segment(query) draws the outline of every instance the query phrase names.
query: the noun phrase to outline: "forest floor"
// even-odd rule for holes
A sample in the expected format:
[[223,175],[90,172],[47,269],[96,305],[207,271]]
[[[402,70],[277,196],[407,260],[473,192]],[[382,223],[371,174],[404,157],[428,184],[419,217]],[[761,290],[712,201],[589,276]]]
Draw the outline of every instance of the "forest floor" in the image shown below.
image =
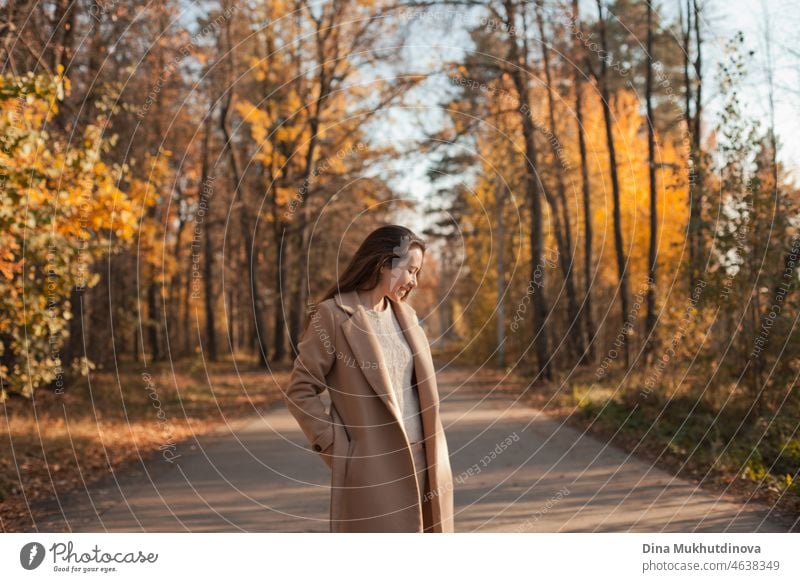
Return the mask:
[[[453,468],[456,531],[526,532],[673,531],[720,532],[796,532],[797,517],[785,503],[776,503],[752,481],[679,461],[679,450],[663,454],[656,444],[641,444],[627,428],[609,433],[603,421],[592,422],[584,398],[555,386],[530,386],[519,376],[509,376],[497,370],[456,367],[438,372],[442,414]],[[277,383],[287,380],[288,372],[273,375],[253,370],[225,378],[221,370],[212,370],[213,393],[191,373],[182,382],[181,401],[167,397],[160,404],[173,421],[172,447],[163,448],[163,431],[150,427],[154,414],[143,401],[138,423],[103,416],[103,429],[98,431],[90,406],[82,440],[99,444],[77,444],[76,451],[96,453],[95,465],[86,465],[83,456],[71,453],[77,430],[70,421],[69,431],[24,433],[24,425],[15,425],[15,446],[19,435],[25,433],[35,451],[41,434],[48,434],[47,442],[67,439],[66,444],[48,451],[48,461],[60,463],[59,471],[42,466],[40,494],[12,515],[1,505],[4,531],[328,531],[329,469],[308,447],[303,434],[281,401]],[[48,497],[47,490],[65,482],[76,457],[82,459],[78,476],[95,475]],[[152,379],[166,395],[169,369]],[[29,452],[27,474],[41,460]],[[62,409],[60,405],[50,411],[49,419]],[[15,447],[17,459],[24,453]]]

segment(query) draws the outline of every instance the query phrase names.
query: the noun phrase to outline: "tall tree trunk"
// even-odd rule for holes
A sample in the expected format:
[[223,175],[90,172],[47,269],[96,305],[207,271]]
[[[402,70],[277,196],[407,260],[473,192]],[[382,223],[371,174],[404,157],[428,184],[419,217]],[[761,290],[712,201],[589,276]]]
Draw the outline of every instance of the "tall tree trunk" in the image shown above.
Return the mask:
[[227,316],[226,320],[228,331],[228,336],[231,355],[235,355],[236,349],[236,338],[237,332],[236,323],[236,314],[234,309],[235,301],[235,293],[234,286],[230,285],[228,288],[227,299]]
[[496,218],[497,230],[497,257],[496,261],[497,277],[497,317],[496,324],[497,364],[500,369],[504,369],[506,365],[506,346],[504,296],[505,292],[505,262],[504,258],[505,240],[505,231],[504,210],[506,195],[498,179],[495,191]]
[[218,355],[216,336],[216,312],[214,302],[215,295],[213,290],[214,266],[214,255],[210,206],[208,201],[210,197],[205,190],[212,189],[214,177],[210,175],[209,166],[209,155],[212,118],[214,106],[209,107],[206,118],[201,156],[201,180],[198,191],[198,207],[206,199],[206,206],[204,220],[204,272],[203,276],[204,290],[204,302],[206,330],[205,335],[205,351],[210,362],[217,361]]
[[[275,187],[279,174],[287,184],[291,184],[290,176],[292,165],[286,164],[279,167],[275,156],[271,156],[269,165],[261,165],[266,200],[272,217],[273,250],[275,258],[275,273],[272,279],[274,283],[273,294],[277,302],[273,307],[273,336],[271,362],[276,363],[282,362],[286,356],[286,318],[283,299],[290,294],[284,292],[287,281],[287,271],[286,266],[288,257],[287,248],[289,241],[285,237],[287,224],[281,216],[275,194]],[[274,36],[275,32],[274,27],[270,26],[264,28],[262,48],[262,58],[267,64],[268,69],[272,67],[277,53]],[[268,100],[266,105],[273,120],[278,115],[276,100]],[[275,90],[265,74],[262,84],[264,94],[268,95]],[[268,12],[268,18],[272,20],[271,7],[266,4],[265,8]],[[273,147],[279,148],[281,144],[273,144]],[[298,63],[297,71],[303,66]]]
[[[86,295],[86,287],[75,286],[71,289],[70,298],[70,308],[71,316],[68,323],[69,335],[66,345],[65,351],[65,355],[62,362],[65,372],[65,383],[71,382],[75,377],[71,372],[70,366],[75,359],[85,355],[84,350],[84,319],[83,300]],[[138,348],[138,342],[136,344]]]
[[[702,162],[702,145],[701,138],[702,124],[701,126],[703,108],[702,101],[702,84],[703,80],[702,65],[701,9],[697,0],[693,0],[694,12],[694,24],[696,51],[696,57],[694,65],[694,69],[697,86],[695,93],[695,110],[693,119],[694,125],[694,130],[693,135],[695,147],[695,154],[697,158],[697,190],[699,198],[699,202],[702,204],[704,194],[703,189],[704,178]],[[700,249],[704,249],[704,229],[702,228],[698,231]]]
[[[333,78],[333,69],[336,63],[335,58],[331,64],[328,48],[338,54],[339,48],[337,41],[338,35],[334,36],[334,44],[329,47],[328,42],[335,28],[334,23],[338,8],[334,3],[329,13],[330,25],[324,24],[326,12],[324,8],[321,17],[317,19],[309,9],[310,16],[315,23],[316,29],[314,34],[317,64],[317,82],[319,90],[309,121],[309,140],[305,158],[304,173],[300,176],[302,185],[306,187],[306,191],[295,212],[295,235],[297,257],[306,256],[309,240],[308,225],[310,221],[310,213],[309,202],[312,196],[312,190],[310,179],[316,169],[316,156],[320,138],[319,133],[321,118],[326,103],[331,93]],[[306,314],[308,289],[307,266],[300,265],[294,271],[294,302],[291,306],[289,328],[293,355],[296,356],[296,346],[302,333],[301,324]]]
[[[576,360],[582,356],[585,348],[583,340],[572,267],[573,245],[570,220],[566,195],[566,190],[563,177],[565,169],[555,168],[557,204],[553,209],[553,213],[561,212],[563,227],[563,243],[564,247],[559,249],[559,261],[565,281],[569,319],[567,334],[567,343],[570,348],[572,357]],[[536,0],[536,16],[541,40],[548,99],[549,125],[555,163],[560,159],[558,151],[561,145],[555,119],[555,102],[550,65],[550,54],[546,37],[543,13],[543,0]]]
[[687,190],[689,211],[688,228],[688,291],[690,296],[695,286],[696,266],[698,260],[697,243],[697,233],[699,220],[698,207],[695,203],[695,184],[694,149],[692,111],[691,107],[693,92],[690,74],[692,17],[691,0],[686,0],[686,20],[685,27],[683,21],[684,15],[683,8],[679,6],[679,11],[682,39],[682,55],[684,90],[684,105],[686,124],[686,129],[689,140]]
[[182,207],[185,199],[179,180],[175,182],[178,196],[176,203],[179,221],[176,228],[173,255],[178,266],[175,273],[172,277],[169,290],[168,321],[166,338],[169,343],[171,352],[181,354],[181,330],[179,325],[182,284],[184,270],[180,268],[182,243],[181,236],[186,224],[186,217]]
[[[273,351],[272,361],[277,362],[283,361],[286,356],[285,342],[286,328],[286,324],[283,306],[280,298],[284,296],[282,291],[287,282],[287,272],[286,265],[288,258],[286,251],[288,242],[284,236],[276,235],[274,243],[274,250],[276,257],[276,267],[277,271],[275,280],[274,296],[279,299],[279,304],[275,306],[274,313],[274,328]],[[273,216],[278,217],[276,212]],[[276,224],[281,224],[279,220]]]
[[232,86],[228,91],[228,95],[221,106],[220,119],[220,125],[225,143],[224,147],[227,152],[231,169],[232,187],[234,191],[234,202],[239,208],[239,219],[246,256],[249,281],[250,297],[255,325],[253,341],[259,353],[258,359],[260,367],[267,367],[267,358],[266,327],[264,323],[262,304],[258,287],[253,237],[249,220],[247,214],[248,210],[241,193],[242,176],[238,159],[227,126],[227,119],[232,96]]
[[[537,165],[537,149],[535,141],[535,127],[529,111],[529,92],[528,79],[529,71],[527,50],[524,44],[522,49],[518,46],[515,35],[509,35],[509,46],[508,60],[511,66],[510,72],[521,104],[520,111],[526,156],[526,170],[525,177],[526,195],[531,211],[530,243],[531,251],[531,281],[537,290],[533,298],[534,340],[539,370],[543,379],[552,380],[552,372],[550,360],[548,331],[546,322],[548,309],[546,298],[543,258],[542,197],[544,188],[538,178]],[[507,30],[516,25],[516,5],[513,0],[504,0]]]
[[[315,171],[315,155],[319,138],[318,133],[319,129],[322,95],[317,100],[315,111],[310,123],[311,136],[306,154],[305,170],[302,183],[307,190],[296,211],[294,234],[289,240],[294,240],[295,257],[310,257],[307,252],[309,241],[308,225],[310,221],[310,210],[309,199],[312,195],[311,178]],[[296,347],[302,332],[301,323],[306,313],[306,304],[308,297],[308,281],[306,275],[309,270],[308,265],[298,264],[293,271],[295,276],[292,295],[295,299],[290,310],[290,332],[293,354],[296,358]]]
[[182,295],[182,310],[181,325],[183,340],[183,352],[190,357],[193,353],[191,346],[192,334],[190,318],[192,291],[192,278],[191,273],[184,279],[184,291]]
[[[689,197],[690,207],[689,238],[690,238],[689,293],[691,294],[701,274],[705,246],[702,213],[704,200],[703,183],[703,161],[701,136],[702,124],[702,44],[700,14],[701,10],[697,0],[687,0],[686,8],[687,14],[687,25],[684,31],[684,80],[686,87],[687,124],[691,138],[690,153]],[[692,67],[694,74],[695,91],[691,91],[692,81],[689,72],[692,31],[694,34],[696,55]],[[689,109],[693,97],[694,103],[694,112],[689,116]]]
[[[156,282],[156,267],[145,265],[147,271],[147,296],[148,315],[147,328],[152,360],[159,361],[162,357],[160,346],[160,319],[158,310],[157,299],[160,294]],[[153,104],[154,117],[153,121],[148,127],[148,145],[157,144],[163,139],[161,117],[163,109],[161,105],[163,101],[163,91],[158,91]],[[147,218],[154,223],[158,223],[159,206],[160,200],[157,193],[153,193],[157,200],[147,210]],[[156,61],[157,61],[156,70],[159,74],[159,78],[163,78],[166,68],[165,59],[163,51],[158,51]],[[167,22],[164,17],[164,13],[160,13],[158,20],[159,30],[166,30]],[[155,150],[155,157],[161,156],[160,146],[156,145]]]
[[[575,98],[576,126],[580,157],[585,238],[584,251],[584,318],[586,341],[585,358],[582,362],[592,362],[595,356],[594,341],[596,331],[593,320],[592,301],[592,293],[593,233],[591,203],[586,141],[584,127],[582,92],[583,85],[582,72],[578,66],[573,66],[573,71]],[[572,0],[572,15],[574,24],[576,28],[580,26],[579,0]],[[576,62],[581,62],[578,56],[583,50],[577,35],[573,35],[573,42]]]
[[224,148],[227,153],[231,170],[234,203],[239,207],[239,218],[247,260],[250,285],[250,291],[255,327],[253,340],[259,352],[258,357],[259,367],[268,367],[267,360],[268,350],[261,297],[258,288],[253,234],[248,216],[248,209],[241,191],[243,176],[232,138],[227,126],[229,112],[234,96],[234,86],[231,82],[232,72],[235,72],[235,52],[231,38],[230,19],[225,21],[225,35],[228,58],[228,72],[226,85],[227,93],[221,104],[220,117],[220,126],[224,140]]
[[[161,360],[160,337],[159,331],[160,327],[159,315],[157,301],[158,290],[157,285],[153,280],[155,276],[155,271],[153,268],[150,277],[151,281],[148,285],[147,292],[148,321],[147,323],[149,344],[151,349],[151,356],[153,361]],[[147,213],[150,214],[150,208]]]
[[[626,370],[630,366],[629,347],[626,330],[628,326],[627,318],[629,310],[629,294],[626,269],[627,257],[626,259],[622,233],[620,191],[616,155],[613,134],[613,124],[609,98],[606,59],[600,59],[600,84],[602,105],[607,145],[609,153],[609,167],[612,186],[613,206],[613,224],[619,283],[623,344],[622,351]],[[608,45],[606,35],[605,18],[602,8],[602,0],[597,0],[601,46],[604,54],[608,54]]]
[[655,136],[652,100],[653,48],[653,29],[652,16],[653,10],[651,2],[646,2],[647,8],[647,67],[645,92],[647,124],[648,158],[650,205],[650,221],[647,302],[647,308],[645,326],[645,354],[651,354],[653,347],[653,340],[652,335],[655,325],[655,316],[656,306],[655,291],[657,260],[657,229],[658,225],[657,214],[656,164],[655,153]]

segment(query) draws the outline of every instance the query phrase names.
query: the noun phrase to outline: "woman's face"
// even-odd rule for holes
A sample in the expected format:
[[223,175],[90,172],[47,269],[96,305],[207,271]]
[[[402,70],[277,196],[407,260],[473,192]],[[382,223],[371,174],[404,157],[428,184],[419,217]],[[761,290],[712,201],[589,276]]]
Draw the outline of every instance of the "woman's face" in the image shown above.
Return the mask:
[[422,267],[423,257],[423,251],[418,247],[414,245],[403,258],[399,259],[394,267],[390,269],[386,266],[382,267],[381,278],[381,284],[384,289],[384,294],[396,301],[404,300],[408,293],[417,286],[417,275]]

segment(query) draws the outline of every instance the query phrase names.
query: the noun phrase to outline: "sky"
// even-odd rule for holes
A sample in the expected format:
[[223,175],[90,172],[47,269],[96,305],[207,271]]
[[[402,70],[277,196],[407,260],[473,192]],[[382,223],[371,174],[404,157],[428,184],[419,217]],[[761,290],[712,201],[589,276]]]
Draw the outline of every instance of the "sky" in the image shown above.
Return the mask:
[[[800,166],[800,117],[797,113],[800,105],[800,45],[794,41],[795,31],[800,23],[800,11],[797,0],[704,0],[707,6],[704,21],[704,104],[706,129],[713,124],[721,106],[723,98],[715,88],[716,67],[722,58],[724,43],[740,29],[744,34],[746,48],[755,51],[740,90],[745,112],[766,125],[768,118],[768,98],[764,34],[766,18],[772,33],[772,42],[776,131],[781,145],[779,158],[794,179]],[[429,132],[441,123],[445,114],[436,106],[448,89],[448,81],[440,74],[435,74],[443,61],[459,58],[470,44],[464,29],[479,18],[433,16],[425,18],[415,18],[413,30],[405,52],[414,69],[434,73],[414,101],[422,110],[415,113],[420,116]],[[391,122],[381,126],[381,136],[409,148],[423,135],[413,113],[395,110],[390,113]],[[403,168],[404,178],[396,187],[410,196],[422,199],[429,197],[431,189],[425,174],[428,166],[421,157],[398,161]],[[655,3],[667,10],[669,4],[678,5],[675,1]],[[594,14],[594,2],[585,7],[585,13]]]
[[[776,130],[781,144],[780,159],[793,178],[800,167],[800,118],[797,114],[800,104],[800,44],[793,40],[800,21],[799,0],[701,0],[704,6],[704,94],[705,124],[712,125],[723,99],[714,86],[716,66],[721,57],[723,44],[738,30],[743,30],[747,47],[755,51],[742,90],[742,98],[747,112],[757,119],[766,122],[768,117],[767,85],[765,71],[765,47],[763,39],[766,19],[772,32]],[[398,47],[406,56],[406,69],[430,75],[419,91],[413,93],[408,101],[415,111],[395,108],[387,112],[373,128],[371,135],[376,142],[392,142],[400,149],[414,151],[423,134],[421,127],[430,132],[440,126],[446,116],[438,105],[452,88],[441,70],[443,61],[460,59],[471,44],[465,30],[479,21],[483,11],[465,12],[463,7],[445,9],[444,13],[427,12],[407,19],[411,24],[411,34],[405,47]],[[421,155],[412,155],[393,163],[402,178],[391,183],[399,194],[420,200],[430,197],[432,188],[425,174],[430,160]],[[655,5],[666,13],[674,12],[683,0],[657,0]],[[596,10],[593,0],[582,0],[582,14],[595,14]],[[193,19],[197,15],[198,5],[187,1],[185,15]],[[377,73],[390,75],[399,72],[387,70]],[[382,173],[382,168],[375,168],[375,173]],[[408,221],[412,222],[416,219],[411,214]]]
[[[714,44],[709,49],[718,62],[720,48],[726,39],[731,37],[737,30],[743,30],[747,46],[755,51],[743,92],[749,111],[753,116],[766,122],[768,115],[768,87],[766,71],[766,49],[764,41],[765,18],[769,19],[772,32],[776,131],[783,146],[780,158],[795,175],[800,167],[800,118],[797,113],[800,108],[800,44],[795,40],[797,28],[800,24],[800,6],[797,1],[779,0],[733,0],[726,2],[715,0],[711,4],[712,14],[706,24],[714,36]],[[715,110],[719,104],[719,96],[715,91],[708,105],[710,111]]]

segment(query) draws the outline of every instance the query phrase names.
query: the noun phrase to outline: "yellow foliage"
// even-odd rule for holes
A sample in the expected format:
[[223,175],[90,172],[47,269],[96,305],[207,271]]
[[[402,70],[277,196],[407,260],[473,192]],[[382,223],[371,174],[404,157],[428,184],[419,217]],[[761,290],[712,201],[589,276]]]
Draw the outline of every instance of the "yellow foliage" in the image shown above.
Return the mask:
[[[92,287],[99,278],[92,270],[94,262],[105,253],[131,242],[135,233],[137,196],[144,187],[135,179],[129,195],[117,186],[127,168],[109,165],[102,159],[111,139],[104,137],[102,123],[87,126],[80,138],[70,142],[46,131],[45,127],[57,110],[57,101],[69,91],[69,81],[61,76],[62,71],[55,77],[29,74],[18,77],[0,75],[0,170],[3,177],[0,201],[0,309],[0,330],[10,338],[0,349],[10,350],[13,356],[0,372],[2,384],[24,394],[30,394],[35,387],[57,377],[51,354],[67,338],[70,309],[69,298],[73,287]],[[163,183],[169,168],[162,162],[154,165],[153,177]],[[25,260],[21,255],[24,240]]]

